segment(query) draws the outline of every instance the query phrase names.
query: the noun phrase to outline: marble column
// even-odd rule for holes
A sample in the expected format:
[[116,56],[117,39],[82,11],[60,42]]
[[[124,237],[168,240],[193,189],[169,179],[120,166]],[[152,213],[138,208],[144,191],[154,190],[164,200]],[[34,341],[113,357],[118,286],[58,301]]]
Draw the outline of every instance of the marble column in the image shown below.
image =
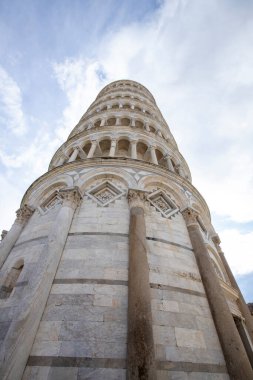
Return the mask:
[[175,172],[171,159],[171,156],[168,154],[167,153],[164,157],[166,160],[167,166],[170,171]]
[[130,125],[131,127],[135,127],[135,119],[131,119],[131,124]]
[[154,164],[158,165],[157,157],[155,152],[155,148],[152,144],[149,148],[151,156],[151,162]]
[[117,140],[116,138],[112,138],[111,140],[111,144],[109,154],[110,157],[114,157],[115,155],[117,144]]
[[131,153],[131,158],[133,159],[137,159],[137,140],[132,140],[130,141]]
[[10,327],[10,338],[5,341],[6,351],[10,355],[4,357],[2,361],[0,355],[0,378],[4,380],[21,380],[32,346],[50,291],[63,251],[67,238],[74,214],[76,208],[81,200],[81,196],[78,187],[73,187],[60,190],[59,195],[62,199],[62,203],[56,216],[55,220],[50,229],[47,245],[43,253],[44,257],[42,266],[38,269],[36,282],[30,290],[29,296],[27,295],[22,301],[19,306],[19,315],[17,320],[13,320]]
[[69,163],[75,161],[77,157],[79,152],[78,147],[75,147],[68,161]]
[[97,145],[97,140],[92,140],[91,142],[91,146],[89,152],[87,156],[87,158],[92,158],[94,155]]
[[182,169],[180,164],[177,164],[176,167],[177,172],[178,170],[178,174],[182,177],[184,177],[184,173]]
[[[220,257],[225,269],[231,284],[238,292],[239,296],[238,302],[239,308],[245,320],[245,324],[248,332],[249,333],[252,344],[253,344],[253,318],[246,303],[238,285],[230,268],[228,264],[225,256],[220,246],[220,240],[218,235],[217,234],[212,237],[212,238]],[[253,367],[253,360],[251,359],[251,363]]]
[[181,211],[185,220],[199,269],[213,318],[219,338],[225,359],[227,367],[231,380],[248,380],[253,379],[253,371],[233,319],[233,317],[230,311],[218,278],[215,272],[206,246],[203,239],[197,219],[198,213],[193,209],[189,207]]
[[3,240],[0,244],[0,268],[1,268],[8,256],[11,250],[15,244],[21,233],[24,227],[33,213],[34,211],[32,208],[27,205],[25,205],[22,207],[16,212],[17,216],[15,221],[11,228]]
[[150,128],[148,123],[145,123],[145,129],[149,132],[150,132]]
[[129,266],[128,289],[128,329],[127,380],[156,380],[155,359],[154,346],[152,325],[151,300],[149,278],[149,270],[147,254],[146,235],[146,230],[144,212],[144,207],[146,196],[144,192],[129,189],[128,196],[130,211],[129,248]]

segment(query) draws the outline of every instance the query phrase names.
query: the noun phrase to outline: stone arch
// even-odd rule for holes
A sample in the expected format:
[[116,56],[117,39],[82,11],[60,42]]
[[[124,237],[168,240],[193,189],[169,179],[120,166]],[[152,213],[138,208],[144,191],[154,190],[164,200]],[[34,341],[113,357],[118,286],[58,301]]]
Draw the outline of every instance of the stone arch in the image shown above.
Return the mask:
[[86,173],[80,177],[76,185],[79,186],[81,193],[85,192],[85,188],[89,187],[91,183],[95,180],[104,179],[108,179],[109,181],[112,177],[113,178],[117,179],[123,182],[127,188],[135,188],[137,187],[137,183],[135,179],[128,172],[121,168],[115,168],[108,170],[108,168],[98,168]]
[[35,184],[34,185],[31,189],[29,189],[23,198],[21,204],[21,208],[24,204],[28,204],[32,206],[30,207],[36,208],[44,201],[54,192],[65,187],[69,187],[73,186],[73,181],[72,177],[66,174],[67,175],[61,175],[58,177],[50,180],[46,178],[46,182],[44,184],[42,181]]
[[101,151],[102,158],[103,157],[108,157],[109,155],[111,144],[111,140],[108,138],[104,138],[106,139],[101,140],[99,143]]
[[107,109],[107,105],[106,104],[102,106],[101,111],[102,112],[106,111]]
[[156,130],[154,126],[153,125],[149,125],[150,132],[155,133],[156,133]]
[[156,148],[155,151],[158,163],[160,165],[165,168],[167,168],[167,164],[164,155],[165,157],[165,153],[161,151],[161,149],[160,148]]
[[137,105],[135,105],[134,108],[135,111],[142,112],[142,109]]
[[107,125],[110,126],[115,126],[116,124],[116,118],[115,117],[111,117],[107,119]]
[[137,146],[137,159],[142,160],[146,160],[146,155],[148,151],[148,147],[147,143],[140,141],[138,141]]
[[168,184],[164,179],[164,177],[157,175],[158,176],[153,175],[151,176],[141,178],[138,185],[140,189],[148,191],[152,189],[153,188],[158,188],[162,189],[170,194],[175,201],[179,208],[183,207],[184,203],[183,194],[179,193],[178,188],[178,187],[171,185],[173,184]]
[[139,128],[143,129],[144,128],[144,124],[141,120],[137,119],[136,121],[135,119],[135,127],[138,128]]
[[130,144],[129,140],[123,137],[118,140],[116,154],[118,156],[129,157],[129,154]]
[[88,154],[91,146],[91,142],[88,140],[89,141],[85,141],[83,147],[82,145],[82,149],[86,154],[87,156]]
[[130,126],[131,121],[130,118],[126,117],[122,117],[124,118],[121,118],[120,123],[121,121],[121,126]]
[[98,119],[94,122],[94,127],[100,127],[101,123],[101,119],[100,118]]

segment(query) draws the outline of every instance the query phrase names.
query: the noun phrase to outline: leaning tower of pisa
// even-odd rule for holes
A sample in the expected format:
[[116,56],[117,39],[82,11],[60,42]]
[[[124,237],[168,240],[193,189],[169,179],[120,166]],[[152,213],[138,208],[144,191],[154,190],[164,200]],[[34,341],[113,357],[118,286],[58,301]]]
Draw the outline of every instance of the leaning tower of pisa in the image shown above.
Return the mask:
[[48,171],[34,182],[25,193],[15,221],[9,232],[4,234],[0,247],[0,344],[0,378],[4,380],[121,380],[166,380],[253,380],[253,356],[252,349],[253,333],[252,318],[221,250],[219,238],[212,225],[207,203],[192,184],[190,170],[179,150],[168,125],[164,119],[152,95],[144,86],[130,80],[119,80],[103,88],[61,147],[55,153],[50,163]]

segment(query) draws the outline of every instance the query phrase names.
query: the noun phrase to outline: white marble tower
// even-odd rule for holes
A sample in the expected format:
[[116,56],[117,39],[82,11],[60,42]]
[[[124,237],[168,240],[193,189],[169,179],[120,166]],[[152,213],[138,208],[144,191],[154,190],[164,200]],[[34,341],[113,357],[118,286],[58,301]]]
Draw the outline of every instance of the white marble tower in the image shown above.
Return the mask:
[[170,379],[185,380],[253,380],[253,356],[252,352],[253,330],[252,318],[221,250],[219,238],[214,230],[206,202],[191,182],[191,175],[187,164],[180,152],[168,126],[157,106],[152,95],[144,86],[130,80],[121,80],[107,85],[99,94],[73,130],[65,143],[60,147],[51,160],[48,172],[36,180],[25,193],[15,222],[0,244],[0,378],[4,380],[68,380],[99,379],[160,380]]

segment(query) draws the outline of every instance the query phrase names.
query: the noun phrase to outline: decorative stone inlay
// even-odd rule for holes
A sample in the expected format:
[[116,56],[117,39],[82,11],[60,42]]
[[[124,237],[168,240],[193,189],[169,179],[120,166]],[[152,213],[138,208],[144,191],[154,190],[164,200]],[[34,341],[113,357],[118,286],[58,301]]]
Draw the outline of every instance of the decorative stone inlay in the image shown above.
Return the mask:
[[92,189],[89,191],[85,193],[88,197],[96,201],[98,205],[103,207],[106,206],[110,203],[115,201],[115,200],[120,198],[124,193],[124,191],[123,191],[110,182],[106,181],[96,186]]
[[128,200],[130,208],[139,207],[144,208],[147,200],[147,193],[144,191],[139,190],[135,189],[129,189],[128,194]]
[[25,205],[16,211],[17,219],[16,217],[16,222],[20,224],[26,223],[29,219],[33,213],[35,211],[32,208],[25,204]]
[[174,215],[179,212],[179,209],[175,203],[167,193],[166,193],[162,190],[158,190],[148,196],[148,201],[149,201],[151,205],[155,207],[157,211],[159,211],[163,217],[170,218]]
[[58,191],[55,191],[52,195],[43,202],[38,209],[41,214],[45,214],[50,209],[54,208],[58,205],[62,203],[62,199]]

